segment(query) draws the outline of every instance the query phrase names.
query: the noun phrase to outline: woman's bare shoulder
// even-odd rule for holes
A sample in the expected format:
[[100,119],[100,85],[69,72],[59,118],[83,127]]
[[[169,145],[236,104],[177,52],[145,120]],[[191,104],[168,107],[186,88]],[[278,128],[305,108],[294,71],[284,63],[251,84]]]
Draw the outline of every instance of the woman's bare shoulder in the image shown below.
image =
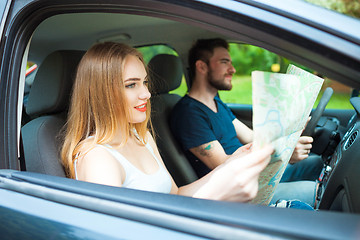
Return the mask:
[[82,149],[83,151],[85,150],[84,154],[79,156],[78,163],[78,176],[79,180],[81,180],[103,184],[117,186],[121,186],[122,180],[121,176],[124,176],[124,172],[121,165],[106,147],[96,145],[89,149]]

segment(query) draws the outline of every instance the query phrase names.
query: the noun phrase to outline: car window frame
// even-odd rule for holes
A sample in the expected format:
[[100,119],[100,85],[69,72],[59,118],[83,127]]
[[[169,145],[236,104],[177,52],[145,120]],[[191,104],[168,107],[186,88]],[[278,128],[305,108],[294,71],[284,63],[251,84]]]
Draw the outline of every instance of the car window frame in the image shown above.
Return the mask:
[[[46,5],[38,5],[37,1],[29,0],[27,2],[15,1],[12,10],[17,11],[9,15],[10,17],[6,27],[11,29],[7,33],[7,40],[4,47],[5,50],[12,49],[11,53],[5,52],[3,59],[7,59],[2,65],[12,66],[8,73],[2,73],[2,78],[8,80],[7,82],[3,81],[2,89],[8,89],[9,94],[18,88],[18,83],[14,83],[12,79],[19,79],[20,60],[20,56],[19,52],[23,52],[30,37],[40,22],[49,17],[58,13],[77,12],[109,12],[120,13],[129,12],[135,14],[141,14],[130,8],[136,6],[140,9],[147,9],[151,11],[151,16],[177,20],[181,22],[193,24],[197,9],[201,7],[202,13],[201,17],[203,20],[207,16],[213,16],[197,23],[198,26],[223,34],[249,40],[249,44],[254,44],[258,43],[262,47],[285,57],[293,56],[292,60],[296,61],[298,57],[292,53],[282,54],[282,47],[276,47],[270,44],[278,39],[270,33],[275,26],[271,23],[268,18],[261,20],[256,28],[252,29],[244,23],[246,16],[236,15],[244,9],[238,10],[237,13],[224,9],[223,12],[229,13],[220,18],[216,17],[212,12],[217,6],[207,6],[200,2],[194,3],[190,11],[186,8],[186,4],[177,1],[176,9],[182,10],[181,14],[176,13],[174,8],[168,11],[175,13],[172,15],[164,15],[158,9],[164,7],[168,7],[170,3],[165,2],[153,2],[157,4],[148,5],[139,0],[139,6],[133,2],[117,7],[110,11],[106,8],[107,4],[111,7],[115,6],[104,2],[102,9],[90,4],[77,4],[76,1],[66,4],[60,1],[56,0],[49,2],[54,7],[47,10]],[[3,121],[8,123],[9,129],[5,130],[10,132],[2,134],[8,138],[1,141],[4,143],[4,158],[9,160],[4,163],[0,163],[0,167],[14,169],[19,169],[19,163],[16,159],[19,151],[19,147],[16,150],[9,146],[20,146],[16,136],[16,131],[11,125],[18,122],[16,118],[12,113],[8,113],[8,115],[4,117]],[[314,29],[309,27],[310,31],[305,34],[310,39],[314,39],[312,48],[322,52],[325,46],[319,46],[312,35],[316,35],[314,31],[318,31],[318,34],[327,35],[328,33],[320,28]],[[260,44],[259,40],[247,38],[246,33],[250,31],[256,32],[259,39],[266,36],[270,37],[269,42]],[[16,96],[4,94],[2,99],[10,102],[6,109],[14,109],[12,105],[18,105]],[[254,14],[264,10],[242,3],[238,3],[239,7],[244,5],[248,8],[254,8],[248,11]],[[238,27],[243,31],[235,33],[228,28],[219,27],[224,26]],[[309,63],[310,68],[314,63],[310,62],[305,58],[299,63],[304,64]],[[282,17],[276,13],[267,12],[267,15],[272,15],[277,19]],[[347,40],[338,38],[337,41],[344,40],[347,45],[352,44]],[[322,63],[319,69],[323,68],[325,62],[317,61]],[[292,31],[290,30],[287,37],[292,37]],[[336,49],[336,45],[331,47],[327,46],[329,49]],[[299,26],[306,27],[303,23],[299,22]],[[287,22],[296,20],[293,19],[286,19]],[[21,29],[21,31],[12,31],[12,29]],[[260,28],[266,26],[266,30]],[[301,41],[295,44],[301,45]],[[289,43],[285,46],[289,49]],[[336,36],[329,35],[334,39]],[[215,25],[208,25],[213,22]],[[345,16],[339,15],[339,17],[347,17]],[[344,52],[352,51],[349,49]],[[339,74],[340,72],[335,73],[335,75]]]
[[[10,71],[11,77],[6,75],[6,73],[2,73],[3,79],[19,79],[19,73],[20,65],[16,65],[21,61],[16,60],[19,56],[18,51],[23,52],[27,43],[38,24],[45,19],[62,11],[62,13],[71,12],[87,12],[96,11],[101,12],[106,11],[106,4],[104,3],[104,9],[102,10],[98,8],[95,9],[93,5],[85,4],[84,5],[76,4],[76,1],[68,4],[64,4],[54,0],[55,1],[49,2],[55,6],[52,10],[46,9],[46,6],[37,5],[36,1],[29,0],[27,3],[16,1],[12,9],[19,12],[16,14],[10,15],[11,17],[8,22],[8,27],[12,27],[18,29],[22,29],[21,33],[9,31],[4,50],[14,49],[10,56],[6,58],[8,62],[3,62],[3,66],[6,65],[12,66],[12,70]],[[238,36],[245,39],[247,38],[244,34],[249,31],[243,23],[243,19],[239,19],[239,15],[234,15],[235,13],[227,12],[230,13],[220,20],[215,16],[202,22],[202,24],[198,23],[202,27],[215,31],[220,34],[224,34],[232,36]],[[182,12],[181,15],[165,16],[155,7],[167,7],[167,2],[155,2],[157,3],[150,6],[145,4],[138,8],[148,9],[154,11],[150,14],[155,17],[159,16],[163,18],[176,19],[182,22],[193,23],[194,16],[192,15],[202,3],[194,3],[191,11]],[[251,31],[257,31],[259,34],[258,38],[264,37],[268,34],[272,39],[267,43],[259,44],[263,47],[269,50],[285,57],[292,55],[291,51],[287,54],[282,54],[281,47],[275,48],[275,46],[271,46],[271,42],[275,41],[276,39],[273,35],[269,35],[269,30],[270,32],[275,25],[270,25],[267,18],[259,22],[259,28],[255,28]],[[16,159],[17,153],[19,149],[16,151],[6,146],[19,145],[16,138],[14,138],[12,133],[2,134],[9,138],[1,141],[5,144],[4,151],[9,152],[3,155],[13,156],[9,159]],[[221,28],[217,24],[209,26],[209,22],[220,21],[222,25],[227,25],[231,20],[233,24],[238,24],[245,33],[239,32],[236,34],[229,29]],[[5,163],[0,163],[0,167],[15,169],[19,169],[18,161],[11,160]],[[120,12],[133,11],[129,9],[129,6],[134,6],[132,2],[127,5],[125,5],[123,9],[114,8],[114,10],[108,12]],[[313,35],[315,30],[322,34],[329,34],[320,29],[316,30],[311,28],[309,32],[305,34],[311,39],[315,39]],[[10,105],[17,104],[17,98],[13,97],[7,98],[7,94],[4,95],[4,100],[12,99],[9,103]],[[17,122],[16,117],[9,115],[5,117],[4,121],[9,122]],[[316,48],[318,42],[314,41],[314,48],[321,52],[325,46],[323,46]],[[182,10],[186,9],[186,6],[179,2],[177,7]],[[305,59],[300,64],[309,63],[309,68],[314,64]],[[209,7],[208,12],[209,16],[213,16],[211,11],[215,7]],[[256,44],[258,40],[251,39],[250,44]],[[278,18],[281,15],[276,15],[275,13],[267,12],[267,14],[272,14]],[[262,24],[267,27],[266,31],[261,28]],[[6,82],[5,85],[9,84],[10,88],[12,86],[10,82]],[[298,23],[301,27],[307,27],[301,23]],[[317,67],[321,69],[325,63],[321,63],[322,65]],[[295,62],[298,58],[297,56],[293,56]],[[202,12],[205,18],[205,11],[202,7],[203,12]],[[345,41],[347,46],[352,43]],[[291,38],[291,31],[287,33]],[[332,49],[336,49],[336,46],[331,46]],[[20,45],[15,44],[20,40]],[[14,44],[14,48],[8,46]],[[351,53],[351,49],[345,51]],[[14,89],[17,88],[16,83],[14,85]],[[334,39],[336,36],[329,35]],[[16,128],[10,127],[11,131]],[[293,21],[293,19],[286,19],[289,21]],[[255,11],[262,11],[260,8]],[[242,3],[238,3],[240,8]],[[345,16],[339,15],[339,17],[347,17]],[[360,86],[360,82],[355,84]],[[248,8],[253,6],[246,5]],[[301,46],[301,40],[298,44]],[[4,57],[8,56],[6,52]],[[8,89],[7,87],[3,87],[3,89]],[[183,19],[187,16],[186,21]],[[134,14],[138,14],[135,10]],[[231,19],[233,15],[235,19]],[[345,66],[341,66],[342,70]],[[327,71],[331,71],[331,69],[327,69]],[[13,109],[11,105],[9,109]],[[25,21],[26,16],[28,21]],[[343,70],[341,74],[345,73]],[[141,0],[139,3],[143,3]]]
[[[3,147],[6,151],[5,153],[1,153],[0,158],[12,161],[17,162],[17,153],[18,147],[14,150],[18,143],[14,136],[16,137],[17,127],[15,127],[16,123],[11,123],[12,120],[16,119],[16,115],[14,110],[18,104],[18,97],[13,95],[17,95],[18,91],[19,84],[20,68],[21,62],[23,61],[22,54],[23,53],[27,43],[31,36],[32,31],[36,28],[37,24],[50,15],[58,12],[61,8],[54,10],[46,10],[41,8],[47,8],[44,6],[40,6],[34,1],[25,2],[16,3],[19,4],[14,8],[17,9],[23,8],[21,11],[17,12],[18,14],[13,13],[10,26],[18,27],[16,32],[9,30],[8,38],[6,44],[5,42],[4,48],[6,51],[2,59],[6,59],[6,64],[9,64],[10,68],[4,73],[2,68],[1,77],[6,77],[6,83],[1,83],[2,89],[6,89],[11,95],[7,101],[6,106],[11,110],[6,110],[4,117],[0,122],[1,126],[5,126],[10,128],[6,132],[2,132],[5,130],[0,130],[1,135],[8,137],[0,141],[0,142],[4,143]],[[319,218],[315,217],[314,219],[320,220],[324,221],[318,224],[329,223],[327,226],[333,226],[336,228],[336,221],[332,221],[330,218],[326,222],[326,218],[330,216],[339,216],[334,213],[325,214],[319,214]],[[228,30],[219,30],[217,26],[208,26],[209,22],[207,20],[206,25],[204,21],[201,26],[204,27],[215,30],[218,32],[233,36],[236,38],[237,34],[232,33]],[[49,178],[49,181],[53,184],[57,183],[53,177],[49,176],[41,175],[37,175],[31,184],[39,185],[40,180],[44,178]],[[278,210],[258,207],[249,207],[253,210],[252,215],[253,215],[262,211],[269,213],[273,212],[275,216]],[[28,17],[33,16],[40,11],[45,11],[37,18],[33,19],[29,22],[27,26],[22,25],[24,20],[28,20],[24,17],[29,13]],[[309,213],[299,213],[298,217],[300,215],[304,217],[297,219],[304,221],[304,219],[307,219],[313,215]],[[222,204],[216,204],[213,206],[217,206],[220,208],[208,213],[209,214],[215,214],[214,212],[222,213],[221,208]],[[18,181],[23,178],[22,175],[24,173],[18,173],[21,175],[13,175],[9,178],[12,178]],[[18,169],[18,166],[12,162],[12,163],[6,166],[3,168]],[[91,10],[94,11],[95,6],[83,5],[87,7],[88,7],[87,11]],[[301,225],[297,230],[300,231],[304,230],[305,225]],[[179,196],[167,196],[164,198],[182,198]],[[286,212],[282,212],[285,214],[281,214],[275,218],[282,218],[279,216],[284,216],[289,214]],[[5,110],[5,105],[1,104],[0,111]],[[189,201],[193,204],[198,201],[196,199],[192,199]],[[246,223],[245,212],[243,218],[237,220],[239,221],[244,220]],[[351,217],[351,219],[354,219],[354,223],[356,223],[357,217]],[[315,227],[320,225],[316,225],[313,230],[315,230],[312,234],[317,234]],[[250,206],[246,205],[242,211],[246,212],[246,208]],[[192,208],[194,216],[197,213],[195,209]],[[204,202],[208,202],[205,200],[200,200],[200,205]],[[40,10],[33,11],[36,7],[40,7]],[[3,94],[2,100],[9,96],[5,94],[5,97]],[[68,191],[78,192],[74,189],[73,189],[69,189]],[[161,13],[153,14],[157,16],[160,15],[164,17]],[[25,8],[27,3],[31,6],[29,8]],[[259,224],[263,224],[265,221],[258,221]],[[74,6],[70,4],[69,5],[63,4],[62,6]],[[288,233],[293,230],[295,229],[287,229]],[[80,8],[82,5],[80,4],[75,6]],[[167,200],[169,204],[174,204],[169,200]],[[74,11],[67,8],[64,8],[68,11]],[[194,22],[189,18],[187,21],[190,22]],[[64,184],[62,184],[57,187],[64,187]],[[60,6],[60,1],[53,1],[59,4]],[[277,49],[277,52],[281,52],[281,49]],[[213,21],[219,20],[214,17]],[[8,141],[5,146],[5,140],[9,140]],[[133,4],[137,4],[137,1],[134,1]],[[155,11],[155,5],[152,11]],[[52,188],[57,189],[54,185]],[[76,4],[75,0],[72,4]],[[173,11],[177,11],[176,7]],[[13,44],[13,48],[9,46]],[[204,211],[197,210],[202,213]],[[226,216],[222,216],[223,218],[228,217]],[[212,7],[209,11],[214,9]],[[251,40],[255,42],[258,40]],[[313,46],[316,46],[315,42]],[[28,180],[24,181],[28,183]],[[101,186],[102,189],[105,186]],[[247,224],[244,224],[246,228]],[[73,183],[76,184],[81,184],[79,183]],[[227,21],[224,20],[223,23]],[[257,219],[252,219],[255,221]],[[286,232],[283,228],[282,230]],[[48,2],[52,3],[52,1]],[[138,1],[142,3],[142,1]],[[245,36],[242,38],[246,38]],[[147,200],[148,202],[151,200]],[[269,219],[266,221],[270,221]],[[9,159],[14,158],[11,160]]]

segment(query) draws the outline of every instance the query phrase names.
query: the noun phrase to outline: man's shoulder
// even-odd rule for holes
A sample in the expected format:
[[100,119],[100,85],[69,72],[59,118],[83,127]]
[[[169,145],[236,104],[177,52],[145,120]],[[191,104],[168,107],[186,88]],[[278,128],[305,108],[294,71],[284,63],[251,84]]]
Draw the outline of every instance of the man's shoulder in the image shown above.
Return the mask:
[[192,98],[187,95],[185,95],[180,99],[174,107],[175,110],[176,108],[176,111],[180,111],[187,112],[193,110],[191,109],[195,109],[199,108],[198,104],[196,100]]
[[176,123],[183,122],[187,122],[190,120],[195,120],[193,119],[201,116],[203,117],[206,115],[203,110],[199,103],[194,99],[186,95],[180,99],[174,107],[171,112],[170,117],[170,121],[173,126]]

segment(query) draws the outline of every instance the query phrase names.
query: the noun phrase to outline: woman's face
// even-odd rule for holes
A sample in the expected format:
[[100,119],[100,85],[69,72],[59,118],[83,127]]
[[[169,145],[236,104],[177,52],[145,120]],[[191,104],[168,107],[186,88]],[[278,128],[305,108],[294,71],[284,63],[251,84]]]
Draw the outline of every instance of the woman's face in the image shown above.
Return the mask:
[[125,58],[125,62],[123,74],[123,78],[125,89],[125,95],[129,105],[130,123],[138,123],[142,122],[146,120],[146,113],[147,105],[148,101],[151,96],[147,85],[148,81],[147,77],[147,73],[142,62],[135,56],[130,55]]

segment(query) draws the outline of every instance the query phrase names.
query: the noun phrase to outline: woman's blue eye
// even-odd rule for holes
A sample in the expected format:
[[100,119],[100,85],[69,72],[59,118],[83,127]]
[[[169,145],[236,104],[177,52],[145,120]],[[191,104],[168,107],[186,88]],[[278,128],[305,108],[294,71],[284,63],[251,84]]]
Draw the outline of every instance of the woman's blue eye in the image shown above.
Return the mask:
[[134,88],[135,87],[135,83],[132,83],[125,86],[127,88]]

